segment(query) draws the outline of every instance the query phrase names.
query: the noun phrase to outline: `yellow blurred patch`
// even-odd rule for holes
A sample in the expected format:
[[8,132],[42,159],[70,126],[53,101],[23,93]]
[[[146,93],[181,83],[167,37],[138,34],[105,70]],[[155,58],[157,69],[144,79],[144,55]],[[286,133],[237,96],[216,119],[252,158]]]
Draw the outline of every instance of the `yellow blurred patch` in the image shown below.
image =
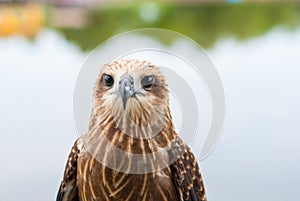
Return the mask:
[[24,35],[28,37],[34,37],[41,28],[43,27],[45,19],[45,14],[43,9],[42,6],[35,4],[27,4],[29,5],[24,5],[20,6],[16,5],[12,6],[4,6],[0,7],[0,36],[8,36],[16,34],[20,34]]

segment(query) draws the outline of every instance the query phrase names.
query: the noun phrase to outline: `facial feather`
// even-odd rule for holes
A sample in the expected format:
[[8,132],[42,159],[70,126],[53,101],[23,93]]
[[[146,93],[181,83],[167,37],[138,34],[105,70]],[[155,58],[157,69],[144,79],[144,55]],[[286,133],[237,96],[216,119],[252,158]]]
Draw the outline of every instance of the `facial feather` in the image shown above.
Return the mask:
[[[110,113],[116,120],[124,122],[125,119],[129,120],[134,124],[138,126],[146,126],[155,120],[162,120],[167,112],[169,98],[168,93],[168,88],[166,83],[166,79],[158,67],[149,62],[132,59],[128,60],[119,60],[110,64],[104,65],[100,72],[95,85],[94,102],[94,111],[101,119],[101,116],[107,118],[105,114]],[[134,89],[139,90],[141,94],[136,94],[130,98],[126,104],[126,109],[122,108],[122,100],[118,91],[121,79],[125,75],[132,76]],[[153,76],[155,80],[150,89],[143,89],[141,82],[145,76]],[[103,84],[103,75],[109,75],[113,78],[114,82],[113,86],[108,87]]]

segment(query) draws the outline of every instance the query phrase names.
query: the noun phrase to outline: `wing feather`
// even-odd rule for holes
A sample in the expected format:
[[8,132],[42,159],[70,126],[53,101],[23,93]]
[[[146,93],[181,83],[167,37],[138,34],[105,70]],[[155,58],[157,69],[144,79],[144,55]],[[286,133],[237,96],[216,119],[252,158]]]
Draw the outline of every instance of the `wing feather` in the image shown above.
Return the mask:
[[74,144],[69,155],[67,164],[64,172],[64,176],[59,189],[57,196],[56,201],[79,201],[77,185],[76,179],[77,175],[77,163],[78,155],[80,151],[80,141],[78,138]]
[[203,182],[199,167],[197,161],[192,152],[182,141],[181,139],[176,139],[172,147],[172,151],[173,157],[175,153],[175,156],[179,158],[172,164],[170,166],[172,172],[173,180],[177,189],[179,195],[182,201],[206,201],[206,196]]

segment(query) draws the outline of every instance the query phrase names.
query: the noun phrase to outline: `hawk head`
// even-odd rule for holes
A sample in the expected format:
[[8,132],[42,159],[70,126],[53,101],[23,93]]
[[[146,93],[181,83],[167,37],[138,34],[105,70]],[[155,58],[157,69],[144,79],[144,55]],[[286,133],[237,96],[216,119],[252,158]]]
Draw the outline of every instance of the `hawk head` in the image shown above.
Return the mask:
[[[157,134],[163,127],[167,116],[170,116],[168,100],[169,102],[168,88],[165,77],[162,73],[159,67],[147,61],[142,61],[134,59],[126,59],[113,62],[113,63],[104,65],[100,72],[99,76],[96,82],[94,94],[94,115],[102,122],[112,119],[116,127],[127,133],[139,135],[140,131],[145,129],[152,132],[152,134],[147,133],[148,136]],[[132,132],[132,127],[139,127],[139,131]],[[131,129],[131,131],[127,131],[127,129]]]

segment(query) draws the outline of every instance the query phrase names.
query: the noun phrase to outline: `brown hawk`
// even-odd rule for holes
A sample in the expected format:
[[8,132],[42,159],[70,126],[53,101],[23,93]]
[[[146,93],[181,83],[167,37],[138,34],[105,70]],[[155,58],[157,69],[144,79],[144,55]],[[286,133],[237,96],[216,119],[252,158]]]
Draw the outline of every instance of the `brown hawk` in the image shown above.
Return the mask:
[[94,89],[93,105],[88,132],[76,140],[69,156],[56,201],[168,201],[205,201],[206,197],[203,182],[196,159],[190,149],[184,144],[175,131],[169,107],[169,92],[165,77],[158,67],[149,62],[132,59],[126,59],[113,62],[102,67]]

